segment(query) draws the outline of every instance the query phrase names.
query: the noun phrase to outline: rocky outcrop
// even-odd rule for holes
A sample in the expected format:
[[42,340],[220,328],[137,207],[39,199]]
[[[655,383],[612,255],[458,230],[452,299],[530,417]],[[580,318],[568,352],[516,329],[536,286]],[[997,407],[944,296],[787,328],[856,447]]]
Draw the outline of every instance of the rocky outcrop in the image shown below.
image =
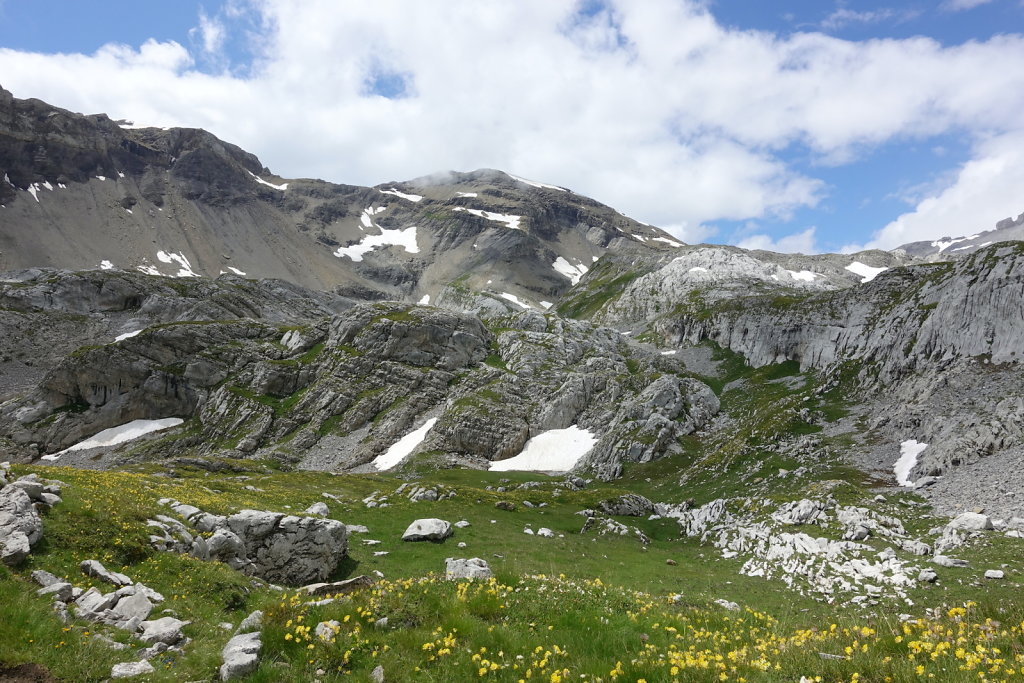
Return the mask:
[[58,481],[43,479],[34,473],[14,479],[11,473],[9,463],[3,461],[0,465],[0,561],[9,565],[18,565],[28,557],[32,547],[43,537],[43,524],[37,508],[48,509],[61,501],[60,495],[63,483]]
[[[331,575],[347,554],[348,533],[344,524],[335,520],[288,515],[266,511],[246,510],[226,517],[208,514],[194,507],[170,500],[161,501],[186,520],[194,531],[189,531],[182,523],[170,517],[162,516],[149,522],[151,530],[150,543],[158,550],[187,553],[202,559],[222,561],[237,570],[272,582],[290,585],[302,585],[324,580]],[[207,539],[195,532],[213,533]]]

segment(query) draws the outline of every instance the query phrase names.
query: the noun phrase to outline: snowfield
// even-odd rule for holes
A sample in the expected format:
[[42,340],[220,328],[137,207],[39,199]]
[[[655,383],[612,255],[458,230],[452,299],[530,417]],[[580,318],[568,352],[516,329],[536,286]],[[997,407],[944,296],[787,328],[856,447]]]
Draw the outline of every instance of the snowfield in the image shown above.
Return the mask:
[[914,486],[914,482],[909,479],[910,472],[917,463],[919,456],[929,445],[912,439],[900,443],[900,457],[894,464],[894,471],[899,485],[910,487]]
[[335,257],[348,257],[353,261],[358,262],[363,260],[363,255],[379,247],[394,246],[401,246],[409,253],[420,253],[416,238],[417,227],[413,226],[403,230],[399,229],[393,230],[381,229],[381,235],[368,235],[356,244],[345,247],[341,247],[334,252]]
[[288,183],[284,183],[279,185],[276,185],[264,180],[250,171],[247,171],[253,178],[257,183],[267,186],[276,190],[283,191],[287,190]]
[[424,198],[419,195],[404,193],[393,188],[386,190],[378,190],[383,194],[393,195],[413,202],[418,202]]
[[372,465],[378,470],[386,470],[395,467],[411,454],[414,449],[424,440],[427,434],[437,421],[437,417],[428,420],[420,427],[397,441],[384,453],[378,456],[372,461]]
[[500,214],[477,209],[468,209],[464,207],[455,207],[453,211],[464,211],[488,220],[504,223],[511,229],[521,229],[520,224],[521,216]]
[[576,285],[589,269],[585,266],[581,264],[577,265],[573,265],[567,261],[564,257],[559,256],[556,261],[552,263],[552,267],[560,274],[568,278],[573,285]]
[[853,273],[862,277],[861,283],[866,283],[871,281],[879,274],[889,269],[884,267],[872,267],[855,260],[849,265],[844,268]]
[[563,472],[571,470],[593,447],[599,441],[590,431],[581,429],[574,425],[567,428],[546,431],[529,440],[519,454],[508,459],[491,462],[490,471],[530,471]]
[[46,460],[57,460],[64,454],[69,452],[94,448],[112,446],[138,438],[149,433],[166,429],[182,424],[184,420],[180,418],[165,418],[156,420],[135,420],[128,423],[101,431],[93,436],[57,453],[42,457]]

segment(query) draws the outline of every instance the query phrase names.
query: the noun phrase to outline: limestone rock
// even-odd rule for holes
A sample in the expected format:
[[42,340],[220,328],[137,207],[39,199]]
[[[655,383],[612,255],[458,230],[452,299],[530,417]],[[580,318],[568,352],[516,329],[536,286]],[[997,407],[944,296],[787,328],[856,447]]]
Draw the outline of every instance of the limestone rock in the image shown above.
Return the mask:
[[1002,570],[986,570],[984,574],[984,578],[996,580],[1005,578],[1005,572]]
[[403,534],[402,541],[442,541],[452,534],[452,528],[450,522],[435,518],[426,518],[413,521]]
[[316,502],[311,505],[305,510],[303,514],[323,517],[327,517],[330,513],[329,508],[324,502]]
[[233,636],[224,647],[222,651],[223,664],[220,669],[220,681],[227,681],[247,675],[257,668],[262,647],[261,635],[258,631]]
[[85,560],[80,565],[80,569],[84,575],[98,579],[116,586],[127,586],[133,584],[133,580],[129,577],[121,573],[109,571],[98,560]]
[[235,631],[235,635],[259,631],[262,629],[262,622],[264,614],[261,610],[255,610],[244,618]]
[[36,510],[28,493],[22,488],[9,485],[0,490],[0,558],[6,564],[15,565],[23,561],[29,553],[31,547],[41,538],[43,529],[41,518]]
[[117,679],[122,678],[129,678],[154,673],[155,669],[148,661],[143,661],[115,664],[111,671],[111,678]]
[[611,515],[624,516],[642,517],[650,515],[654,511],[655,507],[653,502],[643,496],[633,493],[629,493],[619,497],[602,501],[599,503],[599,507],[607,514]]
[[952,529],[960,531],[980,531],[991,530],[994,528],[991,520],[987,515],[971,512],[965,512],[953,519],[947,526]]
[[446,558],[446,579],[488,579],[494,576],[487,562],[480,558],[461,559],[457,558]]
[[141,631],[138,636],[142,642],[150,645],[160,642],[169,645],[173,645],[185,638],[182,629],[192,622],[184,621],[168,616],[150,621],[143,621],[140,625]]

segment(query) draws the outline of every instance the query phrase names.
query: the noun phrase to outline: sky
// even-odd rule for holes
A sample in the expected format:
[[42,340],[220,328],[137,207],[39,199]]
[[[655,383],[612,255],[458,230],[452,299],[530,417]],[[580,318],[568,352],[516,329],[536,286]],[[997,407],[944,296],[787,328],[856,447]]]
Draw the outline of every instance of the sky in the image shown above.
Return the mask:
[[903,2],[836,0],[280,0],[22,1],[0,0],[0,84],[19,98],[35,97],[76,112],[103,113],[141,125],[201,127],[255,154],[276,174],[363,185],[405,180],[445,170],[492,168],[572,189],[690,241],[808,253],[894,247],[907,242],[973,234],[1024,211],[1024,0],[940,0]]

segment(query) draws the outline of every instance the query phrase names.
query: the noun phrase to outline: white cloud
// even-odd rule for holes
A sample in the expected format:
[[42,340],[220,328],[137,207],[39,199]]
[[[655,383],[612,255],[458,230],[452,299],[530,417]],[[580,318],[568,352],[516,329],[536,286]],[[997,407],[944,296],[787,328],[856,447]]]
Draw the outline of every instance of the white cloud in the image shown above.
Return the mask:
[[958,11],[969,10],[982,5],[987,4],[992,0],[947,0],[942,4],[943,9],[951,11]]
[[889,21],[900,23],[911,20],[921,14],[918,10],[898,10],[891,8],[882,8],[874,10],[858,11],[848,9],[842,6],[833,11],[826,19],[821,22],[821,27],[828,31],[834,31],[855,24],[874,24]]
[[201,8],[199,14],[199,25],[190,31],[190,36],[198,36],[201,43],[203,52],[212,57],[220,57],[226,37],[226,28],[220,20],[211,17]]
[[1024,131],[988,139],[979,144],[976,157],[962,166],[949,186],[931,196],[921,199],[913,211],[903,214],[875,234],[866,247],[889,249],[914,241],[931,240],[941,237],[958,237],[992,229],[998,220],[1020,214],[1024,206]]
[[804,231],[784,236],[776,240],[766,234],[753,234],[735,243],[740,248],[751,250],[764,250],[777,252],[810,254],[819,252],[816,242],[816,227],[810,227]]
[[[196,55],[178,44],[149,42],[137,49],[111,45],[92,55],[40,55],[0,49],[4,85],[20,97],[37,97],[79,111],[107,113],[144,124],[200,126],[256,154],[278,174],[366,184],[413,178],[438,170],[491,167],[571,188],[654,225],[680,226],[675,233],[690,242],[711,221],[785,216],[821,200],[825,185],[789,164],[781,151],[795,145],[808,148],[815,159],[842,164],[878,144],[951,132],[969,136],[1000,136],[1024,128],[1024,71],[1002,66],[1024,62],[1024,37],[1009,35],[947,48],[928,38],[850,42],[813,32],[783,36],[723,28],[702,4],[677,0],[616,1],[588,20],[577,15],[573,0],[524,0],[512,3],[481,3],[474,0],[429,0],[339,4],[333,0],[232,0],[218,17],[200,17]],[[250,69],[201,73],[195,64],[209,62],[205,52],[247,39],[256,60]],[[373,72],[402,75],[406,88],[400,100],[365,92]]]

